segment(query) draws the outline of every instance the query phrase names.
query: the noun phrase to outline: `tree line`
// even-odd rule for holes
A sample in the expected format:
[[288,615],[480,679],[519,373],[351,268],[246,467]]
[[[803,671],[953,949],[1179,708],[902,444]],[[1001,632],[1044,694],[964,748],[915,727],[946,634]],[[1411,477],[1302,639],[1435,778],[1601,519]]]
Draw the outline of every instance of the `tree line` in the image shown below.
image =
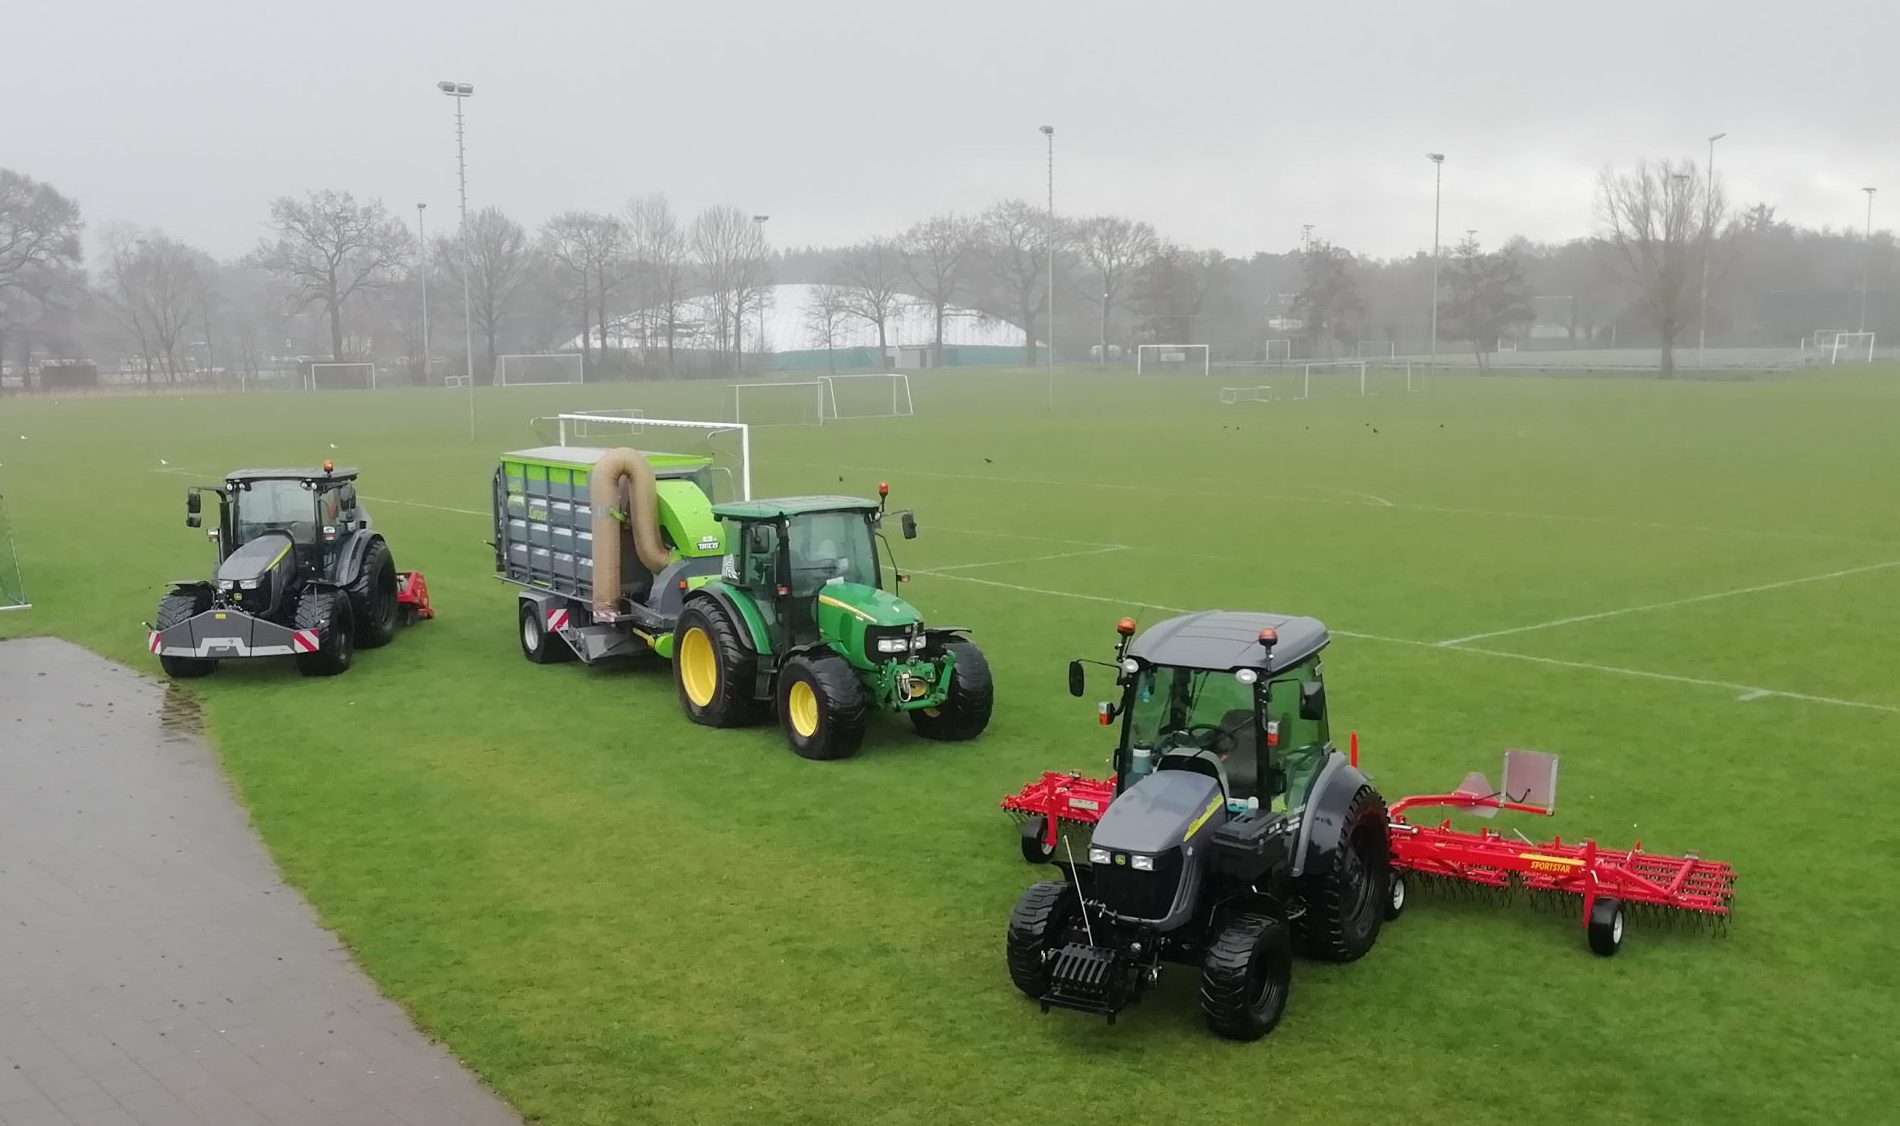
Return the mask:
[[[887,354],[895,321],[912,307],[927,313],[931,346],[939,358],[956,317],[993,318],[1023,330],[1031,365],[1052,345],[1061,361],[1113,361],[1141,343],[1205,344],[1231,359],[1427,350],[1434,264],[1428,251],[1380,261],[1317,237],[1296,250],[1239,257],[1171,242],[1144,221],[1122,216],[1062,217],[1021,199],[1003,200],[976,214],[942,214],[847,247],[771,248],[763,217],[719,205],[685,218],[661,195],[637,196],[618,212],[562,211],[533,230],[495,207],[470,213],[465,234],[447,215],[430,238],[380,201],[326,189],[270,201],[265,235],[246,256],[223,262],[160,231],[107,222],[87,259],[80,205],[52,186],[0,168],[0,365],[21,374],[41,362],[90,358],[155,382],[265,372],[307,360],[374,361],[421,382],[470,366],[485,383],[502,353],[579,351],[591,378],[675,376],[738,371],[761,352],[835,348],[848,332],[872,333]],[[1500,341],[1538,333],[1542,346],[1658,345],[1666,373],[1692,330],[1728,344],[1789,346],[1819,328],[1866,328],[1898,332],[1891,233],[1794,227],[1765,203],[1732,211],[1720,183],[1688,162],[1659,162],[1601,174],[1593,234],[1553,245],[1509,237],[1489,249],[1470,231],[1437,260],[1439,352],[1468,350],[1481,367]],[[767,339],[764,313],[779,282],[809,282],[818,288],[793,339]]]

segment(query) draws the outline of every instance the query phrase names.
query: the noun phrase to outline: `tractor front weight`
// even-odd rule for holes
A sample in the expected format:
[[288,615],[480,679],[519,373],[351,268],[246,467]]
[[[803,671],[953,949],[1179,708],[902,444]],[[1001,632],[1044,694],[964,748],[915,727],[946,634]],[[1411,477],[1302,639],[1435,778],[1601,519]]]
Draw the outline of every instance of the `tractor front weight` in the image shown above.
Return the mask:
[[879,709],[889,711],[909,711],[940,707],[948,697],[954,668],[954,657],[946,652],[937,663],[925,660],[883,662],[877,666],[868,685]]

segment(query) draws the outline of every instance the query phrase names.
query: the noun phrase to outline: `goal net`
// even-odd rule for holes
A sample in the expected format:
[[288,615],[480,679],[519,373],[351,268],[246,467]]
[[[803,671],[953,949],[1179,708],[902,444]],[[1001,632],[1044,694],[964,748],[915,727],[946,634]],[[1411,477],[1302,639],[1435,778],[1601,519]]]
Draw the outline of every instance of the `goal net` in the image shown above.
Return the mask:
[[822,376],[817,378],[823,389],[821,403],[827,420],[897,417],[911,417],[914,412],[908,375],[901,373],[872,373]]
[[746,383],[727,385],[725,414],[733,421],[755,426],[822,425],[826,416],[825,397],[826,385],[816,380]]
[[373,389],[377,386],[376,365],[367,362],[310,363],[307,387],[312,390]]
[[1271,388],[1268,384],[1255,386],[1225,387],[1221,389],[1220,401],[1222,405],[1233,405],[1250,402],[1271,402]]
[[1268,339],[1265,343],[1265,362],[1271,363],[1277,361],[1290,361],[1292,357],[1292,351],[1293,341],[1289,338]]
[[1157,371],[1197,370],[1202,375],[1211,374],[1211,359],[1209,345],[1179,344],[1141,344],[1136,348],[1137,374],[1145,374]]
[[577,353],[556,353],[558,354],[502,355],[496,358],[495,385],[500,386],[534,386],[556,384],[575,384],[583,382],[583,357]]
[[1353,396],[1367,395],[1368,364],[1364,361],[1320,361],[1298,365],[1301,373],[1302,398]]
[[1808,341],[1804,341],[1804,358],[1809,355],[1809,348],[1811,343],[1813,357],[1820,362],[1831,364],[1858,362],[1873,362],[1876,339],[1876,334],[1868,331],[1846,330],[1829,330],[1815,333]]
[[0,495],[0,611],[29,608],[8,516],[4,493]]
[[751,500],[750,428],[747,424],[719,421],[648,418],[640,410],[612,410],[565,413],[531,420],[537,436],[551,446],[600,449],[627,447],[647,453],[668,453],[708,457],[713,461],[714,501]]
[[1408,359],[1380,362],[1374,361],[1367,363],[1366,382],[1366,393],[1372,395],[1423,391],[1425,382],[1425,365],[1421,364],[1416,367]]
[[1397,355],[1396,341],[1357,341],[1355,345],[1355,357],[1360,359],[1377,360],[1387,360],[1396,359]]

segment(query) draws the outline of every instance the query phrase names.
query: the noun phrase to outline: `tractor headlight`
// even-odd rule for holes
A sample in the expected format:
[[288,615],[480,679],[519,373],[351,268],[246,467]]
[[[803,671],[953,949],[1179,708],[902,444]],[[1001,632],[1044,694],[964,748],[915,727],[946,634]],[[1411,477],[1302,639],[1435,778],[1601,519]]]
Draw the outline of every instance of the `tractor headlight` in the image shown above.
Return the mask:
[[1130,855],[1130,864],[1133,869],[1139,871],[1152,872],[1154,868],[1154,857],[1144,855]]
[[251,580],[244,580],[240,582],[241,589],[249,591],[254,591],[258,589],[259,585],[258,580],[253,579]]
[[918,650],[922,650],[926,644],[927,638],[924,634],[919,634],[910,639],[910,647],[913,651]]
[[220,584],[220,589],[227,592],[233,591],[237,589],[237,582],[233,580],[223,580]]
[[894,654],[900,654],[905,652],[910,648],[908,639],[901,637],[878,639],[877,646],[879,653]]
[[1089,850],[1089,859],[1092,864],[1109,864],[1111,857],[1108,849],[1091,847]]

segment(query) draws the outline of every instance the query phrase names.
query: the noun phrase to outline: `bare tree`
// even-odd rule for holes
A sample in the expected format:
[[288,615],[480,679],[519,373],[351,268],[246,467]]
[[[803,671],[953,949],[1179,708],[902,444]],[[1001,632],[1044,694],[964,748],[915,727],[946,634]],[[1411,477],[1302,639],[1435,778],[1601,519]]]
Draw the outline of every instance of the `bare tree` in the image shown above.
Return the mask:
[[845,288],[845,302],[847,313],[872,325],[877,329],[880,367],[889,363],[887,325],[900,309],[904,299],[899,289],[903,275],[900,253],[891,240],[879,236],[849,249],[837,272],[837,279]]
[[[988,280],[999,303],[1013,314],[1013,320],[1025,331],[1027,347],[1026,360],[1030,366],[1036,365],[1036,319],[1047,311],[1047,269],[1049,258],[1050,217],[1046,210],[1015,198],[992,205],[976,223],[980,269]],[[1054,232],[1060,250],[1063,233],[1059,228]]]
[[1535,322],[1531,289],[1522,274],[1518,255],[1509,248],[1490,254],[1483,253],[1474,237],[1469,236],[1457,246],[1447,276],[1446,314],[1448,331],[1470,341],[1480,373],[1486,370],[1488,352],[1495,347],[1501,335],[1513,327]]
[[350,193],[327,190],[310,193],[302,200],[286,196],[271,202],[269,225],[276,238],[261,240],[252,260],[289,283],[292,301],[298,310],[321,303],[329,325],[333,361],[344,358],[344,309],[356,297],[384,286],[413,250],[413,237],[406,226],[391,216],[379,199],[358,205]]
[[522,225],[492,206],[470,215],[466,241],[458,235],[440,236],[433,257],[453,265],[452,290],[459,297],[465,278],[472,317],[485,342],[488,371],[492,380],[498,353],[497,343],[516,308],[524,286],[536,271],[538,252]]
[[821,284],[814,288],[811,300],[805,310],[805,324],[810,342],[825,349],[829,371],[834,374],[837,370],[835,351],[837,343],[842,335],[850,307],[850,293],[845,288],[831,284]]
[[1100,363],[1107,364],[1109,325],[1114,304],[1132,274],[1154,255],[1159,245],[1154,229],[1146,223],[1119,216],[1100,216],[1082,222],[1078,232],[1078,246],[1099,285],[1099,292],[1088,295],[1098,304],[1100,315]]
[[144,357],[147,380],[152,380],[154,356],[168,383],[177,381],[186,372],[180,350],[190,331],[208,325],[208,303],[217,270],[214,262],[203,252],[155,231],[143,234],[134,228],[118,227],[107,232],[101,298],[116,319],[134,336]]
[[1228,284],[1227,257],[1217,250],[1196,251],[1172,244],[1162,244],[1145,264],[1136,271],[1132,292],[1133,307],[1144,317],[1152,343],[1204,343],[1199,322],[1211,295]]
[[676,347],[681,328],[682,311],[688,297],[691,275],[687,238],[665,196],[657,194],[632,200],[627,207],[630,251],[639,294],[640,339],[649,343],[656,337],[664,341],[668,377],[676,376]]
[[713,342],[718,353],[731,355],[736,370],[742,367],[741,320],[746,302],[758,282],[763,258],[761,236],[749,216],[733,207],[721,205],[705,209],[695,218],[690,235],[691,252],[698,263],[714,323]]
[[555,216],[543,226],[542,239],[548,253],[570,274],[578,296],[580,333],[584,365],[592,366],[588,337],[589,329],[598,328],[600,353],[603,361],[608,347],[609,309],[610,297],[624,278],[627,240],[625,227],[616,216],[584,211],[566,211]]
[[1330,356],[1333,342],[1343,340],[1358,332],[1358,324],[1365,316],[1366,306],[1359,286],[1355,259],[1352,252],[1315,238],[1301,258],[1303,286],[1291,305],[1292,315],[1303,323],[1311,354],[1316,354],[1323,339]]
[[8,169],[0,169],[0,358],[4,357],[9,336],[17,332],[22,336],[21,372],[28,372],[32,340],[28,334],[36,328],[44,330],[50,317],[66,315],[84,295],[84,281],[79,268],[82,223],[79,205],[49,185]]
[[916,224],[900,239],[899,248],[905,272],[917,289],[917,293],[930,308],[933,316],[933,366],[941,366],[946,312],[960,297],[967,283],[966,274],[972,271],[976,248],[975,227],[968,219],[952,214],[936,217]]
[[1655,327],[1661,339],[1660,372],[1667,379],[1675,370],[1674,351],[1678,337],[1696,322],[1703,265],[1713,251],[1715,235],[1726,223],[1727,207],[1721,182],[1706,180],[1693,161],[1665,162],[1641,161],[1632,172],[1618,173],[1606,168],[1600,175],[1597,208],[1603,239],[1611,248],[1624,280],[1634,292],[1635,302]]

